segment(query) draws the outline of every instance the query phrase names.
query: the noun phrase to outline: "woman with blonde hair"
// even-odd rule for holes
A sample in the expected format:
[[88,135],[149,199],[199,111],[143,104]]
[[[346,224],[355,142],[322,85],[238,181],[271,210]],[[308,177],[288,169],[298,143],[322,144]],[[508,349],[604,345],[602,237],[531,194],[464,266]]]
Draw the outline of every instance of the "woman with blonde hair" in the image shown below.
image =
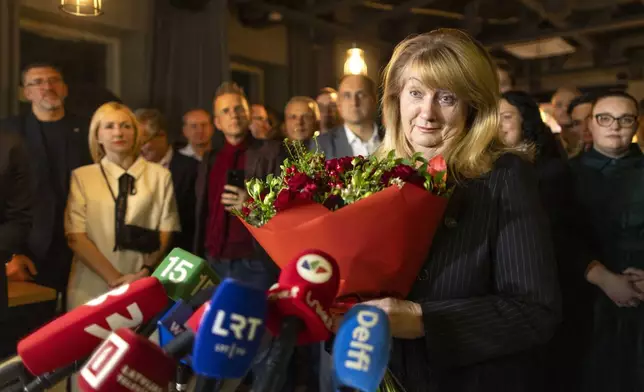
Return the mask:
[[386,154],[391,150],[403,158],[420,151],[427,160],[441,154],[445,159],[455,188],[427,259],[407,300],[388,298],[367,302],[388,312],[395,342],[390,364],[393,375],[407,392],[422,391],[541,391],[537,348],[549,340],[558,321],[559,301],[555,262],[546,222],[539,204],[536,179],[529,163],[496,140],[499,124],[499,88],[495,65],[484,48],[465,33],[457,30],[441,29],[405,40],[397,46],[384,74],[383,116],[386,132],[380,154]]
[[157,164],[149,162],[139,156],[143,138],[132,111],[122,104],[112,102],[102,105],[95,113],[90,124],[89,145],[94,164],[73,170],[66,214],[65,229],[69,245],[74,253],[74,258],[68,292],[68,309],[72,309],[118,286],[149,275],[165,255],[172,232],[179,230],[178,216],[170,172]]

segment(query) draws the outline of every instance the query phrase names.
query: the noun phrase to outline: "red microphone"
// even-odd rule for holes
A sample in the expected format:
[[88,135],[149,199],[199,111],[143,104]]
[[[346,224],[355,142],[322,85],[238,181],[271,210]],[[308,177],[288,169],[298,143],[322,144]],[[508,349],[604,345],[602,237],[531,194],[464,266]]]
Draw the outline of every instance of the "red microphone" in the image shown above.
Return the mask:
[[296,344],[302,345],[329,340],[331,335],[332,318],[329,310],[338,292],[340,280],[338,263],[327,253],[317,250],[309,250],[302,253],[282,269],[278,283],[271,288],[268,295],[269,302],[266,326],[273,335],[278,337],[274,342],[275,350],[271,350],[272,360],[267,361],[269,364],[264,377],[254,383],[253,392],[266,392],[279,390],[283,383],[283,376]]
[[178,335],[162,349],[143,337],[126,328],[120,329],[111,335],[96,350],[79,373],[78,382],[79,387],[82,391],[91,392],[103,391],[107,392],[118,391],[128,392],[140,390],[149,391],[166,390],[175,373],[176,364],[175,359],[180,359],[191,351],[197,329],[206,309],[209,305],[205,303],[195,312],[186,323],[187,330]]
[[121,391],[125,392],[138,391],[160,391],[167,390],[176,366],[175,361],[171,358],[158,346],[126,328],[121,328],[112,334],[100,345],[80,372],[78,379],[78,386],[83,391],[107,391],[114,392]]
[[117,288],[65,314],[42,327],[19,342],[17,350],[25,366],[32,374],[37,375],[55,370],[87,356],[113,331],[122,328],[134,328],[152,318],[167,307],[168,298],[162,285],[156,278],[148,277]]

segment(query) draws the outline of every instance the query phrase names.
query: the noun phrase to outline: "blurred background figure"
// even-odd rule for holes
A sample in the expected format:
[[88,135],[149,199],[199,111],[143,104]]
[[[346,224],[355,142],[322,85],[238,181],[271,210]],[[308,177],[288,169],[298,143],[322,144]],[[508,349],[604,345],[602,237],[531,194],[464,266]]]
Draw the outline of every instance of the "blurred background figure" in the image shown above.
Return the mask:
[[316,101],[309,97],[300,96],[292,97],[285,107],[285,129],[286,137],[292,140],[296,140],[305,142],[310,140],[315,132],[319,130],[320,122],[320,113]]
[[568,108],[567,112],[571,119],[571,125],[569,130],[564,133],[566,140],[565,149],[568,156],[572,158],[582,152],[588,151],[592,145],[592,136],[589,130],[588,126],[591,119],[592,105],[595,96],[588,94],[584,94],[573,99]]
[[253,104],[251,107],[251,122],[249,127],[251,131],[253,137],[257,139],[271,139],[274,137],[273,133],[273,129],[269,121],[268,113],[266,109],[263,105],[257,104]]
[[587,350],[587,344],[591,328],[591,287],[584,281],[584,268],[590,261],[584,249],[580,216],[574,201],[573,178],[566,162],[565,154],[552,133],[542,121],[538,105],[528,93],[517,91],[503,93],[500,103],[501,126],[500,137],[508,146],[519,147],[526,152],[534,155],[534,164],[538,177],[541,203],[548,217],[558,268],[558,280],[561,286],[562,300],[562,322],[558,328],[554,338],[547,344],[547,358],[545,362],[548,391],[579,391],[582,384],[582,363]]
[[580,91],[573,87],[560,87],[553,95],[551,99],[551,103],[553,107],[553,115],[558,124],[562,127],[562,133],[566,131],[564,130],[571,125],[571,119],[568,113],[568,109],[572,100],[581,95]]
[[337,106],[337,100],[338,96],[336,90],[330,87],[324,87],[319,93],[316,99],[320,113],[320,132],[324,133],[328,132],[342,123],[342,120],[339,114]]
[[514,90],[515,86],[515,82],[512,70],[510,66],[506,62],[502,61],[497,61],[497,73],[499,80],[499,89],[502,94],[509,91]]
[[201,160],[205,152],[210,150],[211,146],[211,141],[214,131],[214,126],[211,115],[206,111],[202,109],[195,109],[186,113],[183,118],[183,134],[189,143],[178,152],[201,162]]
[[143,144],[141,150],[141,154],[147,161],[159,164],[171,172],[182,232],[175,233],[172,241],[173,247],[179,247],[186,250],[191,249],[194,235],[196,198],[195,193],[195,185],[199,161],[190,157],[180,154],[173,149],[168,137],[168,127],[166,119],[158,109],[139,109],[135,112],[143,138]]

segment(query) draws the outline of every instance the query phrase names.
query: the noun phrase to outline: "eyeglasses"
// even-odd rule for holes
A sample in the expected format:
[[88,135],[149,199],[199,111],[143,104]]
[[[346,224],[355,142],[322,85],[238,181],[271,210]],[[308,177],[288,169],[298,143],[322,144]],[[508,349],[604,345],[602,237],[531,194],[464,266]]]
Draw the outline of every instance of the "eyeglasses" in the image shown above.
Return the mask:
[[607,113],[602,113],[594,115],[598,125],[604,127],[611,127],[616,120],[621,128],[629,128],[635,125],[637,121],[637,116],[633,115],[626,114],[619,117],[615,117]]
[[25,87],[41,87],[48,83],[51,85],[56,85],[62,82],[62,78],[58,77],[50,77],[46,79],[39,78],[29,82],[25,84]]

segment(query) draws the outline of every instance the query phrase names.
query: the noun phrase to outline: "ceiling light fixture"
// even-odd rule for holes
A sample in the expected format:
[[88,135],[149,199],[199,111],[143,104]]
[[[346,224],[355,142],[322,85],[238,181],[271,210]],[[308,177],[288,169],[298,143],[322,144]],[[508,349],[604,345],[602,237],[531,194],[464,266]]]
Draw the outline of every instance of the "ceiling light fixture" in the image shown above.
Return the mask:
[[103,14],[102,5],[102,0],[61,0],[61,4],[59,7],[60,10],[66,13],[77,16],[85,16],[90,17],[99,16]]
[[367,75],[367,65],[364,58],[364,51],[361,49],[354,46],[352,49],[347,50],[347,54],[346,59],[344,66],[344,75]]

